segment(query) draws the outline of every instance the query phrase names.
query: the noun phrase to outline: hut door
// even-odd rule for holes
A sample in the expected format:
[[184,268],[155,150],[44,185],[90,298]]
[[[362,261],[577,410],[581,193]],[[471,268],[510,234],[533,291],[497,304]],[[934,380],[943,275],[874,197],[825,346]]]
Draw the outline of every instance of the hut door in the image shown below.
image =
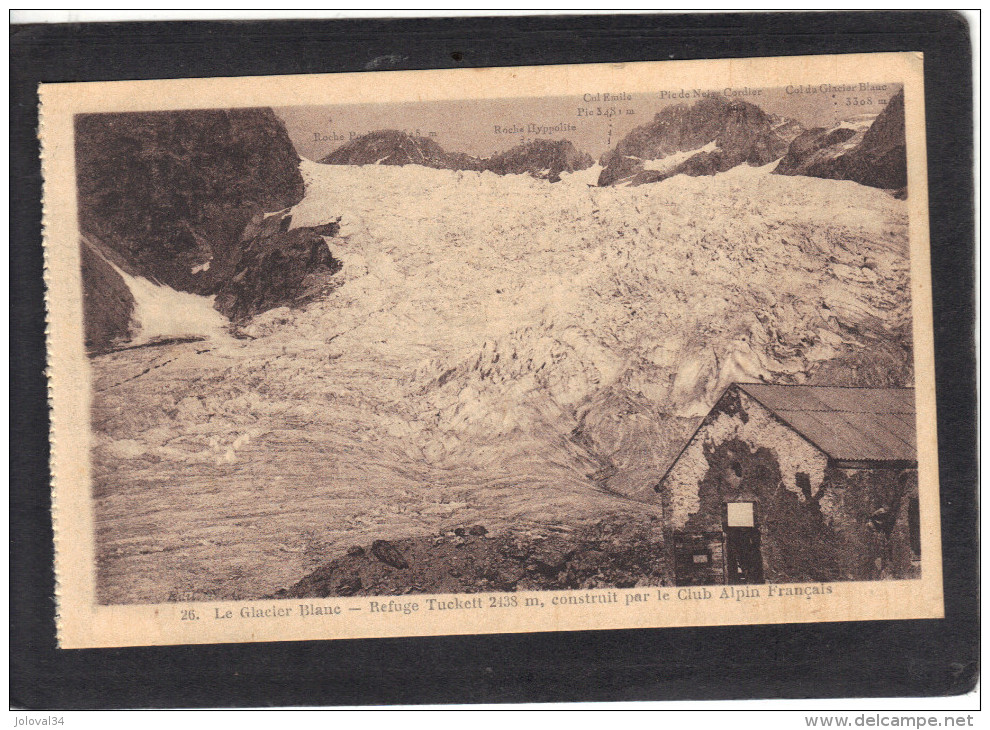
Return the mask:
[[755,584],[764,582],[762,559],[760,544],[760,533],[756,518],[756,504],[752,502],[729,502],[724,505],[723,525],[725,539],[726,582],[730,584]]

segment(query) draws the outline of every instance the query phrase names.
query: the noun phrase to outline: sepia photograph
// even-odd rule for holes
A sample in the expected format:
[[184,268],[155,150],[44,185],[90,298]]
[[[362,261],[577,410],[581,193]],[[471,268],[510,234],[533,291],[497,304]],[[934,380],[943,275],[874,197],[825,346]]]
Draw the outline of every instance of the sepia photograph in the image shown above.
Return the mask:
[[591,628],[930,617],[942,612],[920,57],[915,54],[873,54],[872,63],[827,57],[303,77],[222,80],[206,95],[201,81],[47,85],[42,88],[55,488],[62,642],[93,645]]

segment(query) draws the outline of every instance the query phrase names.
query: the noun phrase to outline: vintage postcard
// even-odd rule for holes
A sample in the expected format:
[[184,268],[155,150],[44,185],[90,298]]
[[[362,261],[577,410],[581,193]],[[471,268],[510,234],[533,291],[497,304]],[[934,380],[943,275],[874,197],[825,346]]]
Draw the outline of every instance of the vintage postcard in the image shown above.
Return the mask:
[[943,615],[927,206],[923,58],[917,52],[803,57],[41,85],[41,111],[58,634],[62,648],[939,617]]

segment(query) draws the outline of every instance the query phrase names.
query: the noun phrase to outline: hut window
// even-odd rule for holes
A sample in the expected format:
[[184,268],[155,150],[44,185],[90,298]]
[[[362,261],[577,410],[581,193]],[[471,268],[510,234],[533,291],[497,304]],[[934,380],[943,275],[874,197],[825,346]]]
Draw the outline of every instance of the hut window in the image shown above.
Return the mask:
[[918,498],[910,498],[908,508],[908,521],[911,549],[915,557],[920,557],[921,551],[920,517],[919,502]]
[[741,466],[738,461],[732,461],[731,467],[733,472],[736,476],[741,478],[743,474]]
[[726,527],[755,527],[754,512],[754,502],[730,502],[726,504]]

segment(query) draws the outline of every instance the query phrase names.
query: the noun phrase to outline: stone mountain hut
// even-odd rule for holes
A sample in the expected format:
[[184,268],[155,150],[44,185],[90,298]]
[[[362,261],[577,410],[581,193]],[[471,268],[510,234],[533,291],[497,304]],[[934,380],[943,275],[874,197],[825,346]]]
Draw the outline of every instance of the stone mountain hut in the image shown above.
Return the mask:
[[657,485],[662,502],[667,542],[678,585],[811,582],[816,581],[902,579],[920,575],[920,540],[914,390],[910,388],[866,388],[736,383],[729,385]]

